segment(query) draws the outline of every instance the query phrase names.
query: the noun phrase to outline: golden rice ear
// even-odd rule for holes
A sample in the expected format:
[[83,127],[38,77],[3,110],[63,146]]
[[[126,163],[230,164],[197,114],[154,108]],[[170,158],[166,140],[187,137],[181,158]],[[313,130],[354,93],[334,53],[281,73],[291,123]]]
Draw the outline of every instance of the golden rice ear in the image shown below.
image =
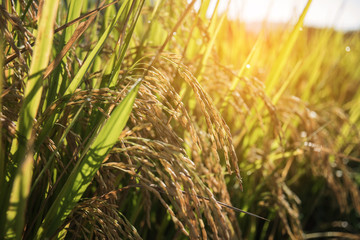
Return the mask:
[[230,19],[220,12],[220,1],[172,0],[52,1],[19,1],[3,0],[0,10],[0,204],[4,210],[0,213],[0,235],[7,239],[59,238],[132,239],[173,239],[178,238],[203,239],[294,239],[330,237],[357,238],[358,226],[357,215],[360,211],[360,194],[358,177],[360,108],[359,63],[360,36],[358,32],[345,33],[330,29],[314,29],[301,26],[312,0],[309,0],[293,26],[289,24],[269,31],[265,22],[260,33],[246,30],[245,24]]
[[[223,230],[216,234],[225,237],[231,235],[233,227],[228,225],[229,219],[221,210],[221,203],[217,201],[202,201],[202,196],[207,196],[211,193],[210,188],[222,189],[221,201],[229,202],[228,195],[224,191],[226,187],[225,182],[209,185],[202,182],[197,175],[204,166],[201,162],[194,162],[190,159],[189,152],[183,145],[185,141],[178,134],[179,126],[184,132],[182,136],[190,135],[186,141],[193,141],[191,145],[192,149],[207,149],[208,139],[204,142],[200,141],[197,128],[194,124],[193,120],[189,118],[189,114],[176,91],[171,85],[171,81],[160,68],[154,68],[144,80],[139,90],[139,96],[135,103],[134,111],[131,116],[131,128],[127,132],[120,148],[115,152],[124,153],[131,165],[125,165],[120,162],[112,162],[111,157],[104,163],[104,167],[119,170],[131,175],[141,183],[154,188],[151,192],[158,191],[164,196],[158,200],[169,210],[166,201],[170,201],[173,208],[169,213],[177,226],[181,229],[185,226],[190,237],[194,237],[200,234],[206,235],[203,217],[209,222],[213,222],[212,231],[218,232],[218,225],[221,224]],[[204,205],[213,210],[203,216]],[[213,159],[219,159],[217,151],[210,153],[215,155]],[[162,61],[162,65],[171,64],[171,62]],[[136,174],[135,166],[141,166]],[[189,209],[194,209],[196,214],[192,213]],[[213,163],[220,167],[220,162]]]

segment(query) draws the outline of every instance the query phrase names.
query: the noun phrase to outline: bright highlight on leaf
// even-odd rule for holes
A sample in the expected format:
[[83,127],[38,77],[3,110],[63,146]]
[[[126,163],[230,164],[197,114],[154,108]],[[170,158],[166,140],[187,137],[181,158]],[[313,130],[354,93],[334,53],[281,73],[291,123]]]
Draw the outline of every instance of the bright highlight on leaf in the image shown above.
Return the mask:
[[37,238],[50,237],[55,233],[57,228],[61,225],[74,207],[74,206],[80,199],[95,175],[104,159],[117,141],[127,122],[129,117],[141,82],[141,78],[132,88],[127,95],[113,111],[110,116],[100,128],[99,132],[95,132],[96,135],[94,141],[90,145],[87,151],[83,153],[79,160],[71,172],[63,187],[47,213],[37,235]]

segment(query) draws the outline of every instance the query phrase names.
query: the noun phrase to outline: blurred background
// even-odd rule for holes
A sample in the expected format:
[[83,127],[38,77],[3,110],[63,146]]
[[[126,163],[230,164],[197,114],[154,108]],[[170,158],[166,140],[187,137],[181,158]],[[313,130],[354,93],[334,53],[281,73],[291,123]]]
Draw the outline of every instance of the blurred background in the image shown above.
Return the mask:
[[[233,19],[239,19],[242,21],[249,23],[258,23],[264,20],[276,23],[287,23],[290,21],[296,21],[307,2],[306,0],[231,0],[222,0],[219,4],[219,12],[224,12],[229,4],[230,3],[228,14],[229,17]],[[305,18],[304,24],[307,26],[318,27],[333,27],[338,30],[349,31],[360,29],[360,1],[356,0],[333,0],[329,1],[325,0],[318,0],[313,1]],[[209,6],[208,13],[212,13],[215,7],[217,1],[212,0]],[[196,7],[199,8],[201,0],[196,3]]]

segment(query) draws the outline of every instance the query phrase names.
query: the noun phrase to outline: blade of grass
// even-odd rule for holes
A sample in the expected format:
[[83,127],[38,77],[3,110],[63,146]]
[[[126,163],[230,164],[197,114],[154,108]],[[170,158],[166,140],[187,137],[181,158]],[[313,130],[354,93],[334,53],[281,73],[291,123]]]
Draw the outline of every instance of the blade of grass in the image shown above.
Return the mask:
[[[301,28],[303,24],[304,19],[312,1],[313,0],[308,0],[308,1],[302,13],[288,38],[286,40],[281,50],[279,55],[276,59],[274,64],[272,67],[268,77],[266,80],[265,85],[266,88],[265,91],[268,95],[272,95],[273,88],[279,84],[279,80],[280,75],[284,68],[286,63],[288,60],[292,49],[299,34]],[[263,134],[263,130],[259,128],[252,131],[252,135],[248,136],[244,139],[243,146],[252,146],[256,140],[260,138]],[[250,130],[255,126],[256,121],[254,119],[248,118],[247,124]],[[262,112],[265,106],[265,103],[261,101],[257,107],[254,111]],[[255,117],[257,114],[250,114]],[[277,94],[276,98],[281,97]],[[289,85],[290,81],[285,84]],[[285,89],[281,89],[282,93]]]
[[44,74],[44,78],[47,78],[52,72],[61,62],[61,61],[73,45],[82,35],[88,28],[93,21],[95,19],[96,15],[92,15],[90,18],[85,21],[80,23],[76,29],[73,34],[67,42],[66,44],[53,61],[47,68]]
[[41,226],[37,234],[37,238],[51,237],[61,225],[72,210],[75,205],[79,200],[92,180],[94,175],[98,170],[102,162],[117,141],[130,115],[141,81],[140,79],[132,88],[124,99],[113,111],[109,119],[104,124],[100,131],[97,134],[89,149],[77,163],[63,187],[47,213]]
[[[6,233],[11,235],[18,239],[21,238],[24,226],[25,208],[29,191],[32,174],[33,157],[32,154],[32,141],[28,142],[32,134],[33,125],[40,103],[42,91],[42,72],[46,67],[49,61],[52,45],[54,26],[58,4],[58,0],[53,1],[46,1],[43,6],[37,32],[37,38],[34,49],[28,78],[26,82],[24,102],[20,110],[18,125],[18,140],[15,139],[12,146],[12,152],[15,153],[14,159],[19,168],[12,167],[11,178],[7,190],[11,189],[11,193],[7,191],[5,201],[10,203],[4,205],[5,209],[9,206],[7,213],[6,229]],[[16,176],[12,175],[16,172]]]
[[328,40],[331,36],[332,31],[330,29],[326,31],[319,37],[318,42],[318,48],[313,50],[309,57],[309,62],[311,70],[309,74],[308,78],[306,82],[306,88],[305,86],[306,91],[303,91],[301,98],[305,101],[309,101],[311,97],[313,94],[313,88],[319,80],[320,79],[321,72],[323,71],[322,66],[326,57],[327,51],[324,51],[328,43]]
[[139,42],[136,58],[135,56],[135,61],[136,61],[141,58],[141,54],[144,47],[145,42],[148,41],[151,36],[150,34],[156,20],[159,15],[159,13],[161,9],[160,4],[162,4],[166,1],[161,0],[157,0],[154,4],[155,4],[151,16],[148,21],[149,23],[147,26],[147,28],[144,33],[140,43]]
[[[110,3],[95,9],[73,20],[56,29],[55,32],[56,33],[78,22],[85,18],[86,18],[95,14],[95,15],[102,10],[110,6],[115,4],[121,0],[116,0]],[[86,7],[87,5],[86,0],[84,3],[83,1],[83,6]]]
[[[59,141],[57,145],[56,144],[56,149],[60,149],[66,137],[76,122],[79,117],[79,116],[85,105],[85,103],[81,105],[81,106],[69,124],[66,128]],[[48,168],[49,168],[53,161],[52,161],[55,155],[55,152],[53,152],[49,158],[49,159],[46,164],[38,175],[31,187],[30,193],[33,192],[33,191],[41,178]]]
[[[72,0],[70,3],[69,10],[66,22],[70,22],[75,19],[79,17],[81,13],[81,9],[83,4],[83,1],[81,0]],[[71,37],[75,31],[75,30],[77,26],[75,25],[71,25],[66,29],[65,38],[65,42],[68,42]],[[102,7],[101,5],[100,7]],[[96,17],[96,14],[95,15]]]
[[18,163],[25,157],[26,141],[31,137],[32,126],[38,109],[41,96],[43,77],[42,79],[42,74],[48,63],[50,56],[52,46],[53,32],[53,28],[55,21],[58,0],[51,3],[44,5],[42,15],[43,16],[40,20],[37,37],[37,40],[35,44],[32,62],[30,68],[29,76],[26,83],[24,102],[20,111],[20,115],[19,119],[18,128],[19,133],[18,142],[15,141],[12,146],[12,152],[16,154],[15,158]]
[[[6,205],[8,200],[8,193],[4,192],[7,190],[6,171],[6,165],[5,156],[6,152],[4,148],[2,139],[3,130],[2,125],[2,121],[0,121],[0,188],[2,192],[0,196],[0,205],[6,209]],[[4,78],[5,74],[4,63],[5,58],[4,45],[4,35],[3,26],[0,26],[0,35],[1,33],[0,42],[0,112],[1,116],[3,114],[2,109],[2,99]],[[4,223],[6,218],[6,211],[4,210],[0,212],[0,223]],[[0,225],[0,236],[4,236],[4,228],[5,228],[4,224],[1,224]]]
[[124,12],[126,6],[129,2],[129,0],[125,0],[122,4],[119,10],[118,11],[116,16],[111,23],[107,28],[92,51],[90,53],[74,78],[65,92],[64,95],[72,94],[79,85],[83,77],[88,70],[90,66],[93,62],[100,51],[109,35],[114,28],[119,19]]
[[302,61],[299,61],[295,66],[291,72],[289,76],[285,81],[284,83],[279,90],[272,99],[272,103],[275,105],[276,105],[278,101],[289,85],[289,84],[293,79],[294,81],[294,77],[297,73],[300,68]]
[[[111,6],[120,1],[121,0],[117,0],[115,1],[110,3],[106,5],[98,7],[98,8],[91,11],[79,17],[78,17],[71,21],[65,24],[54,30],[54,32],[55,34],[75,24],[88,17],[93,16],[100,12],[102,10],[110,6]],[[7,56],[5,60],[5,64],[7,64],[19,56],[15,53],[12,54]],[[29,49],[25,48],[20,51],[22,53],[23,53],[27,51]],[[84,2],[83,5],[84,6],[88,5]],[[31,46],[33,46],[33,43],[31,43]]]
[[222,112],[225,107],[227,107],[229,101],[232,93],[235,89],[239,82],[241,77],[242,77],[246,67],[252,59],[256,51],[258,51],[259,47],[259,43],[262,42],[263,38],[262,35],[260,35],[257,40],[249,54],[247,58],[243,64],[236,77],[235,77],[229,90],[221,107],[220,111]]
[[202,2],[201,0],[201,5],[198,13],[199,17],[204,21],[206,21],[207,20],[206,15],[207,12],[210,4],[210,0],[203,0]]
[[23,12],[21,18],[22,21],[24,21],[27,13],[30,7],[34,0],[28,0],[27,4],[24,11]]
[[[353,100],[350,102],[349,119],[349,123],[347,124],[343,124],[342,128],[341,129],[336,141],[336,150],[338,150],[345,146],[347,136],[351,135],[351,133],[354,129],[354,126],[359,126],[360,118],[360,105],[358,104],[360,100],[360,88],[355,95]],[[357,146],[352,144],[347,146],[346,147],[344,151],[345,155],[349,155],[353,150]]]
[[279,78],[282,71],[288,59],[292,49],[303,25],[304,20],[312,1],[313,0],[308,0],[308,1],[302,13],[293,29],[291,33],[283,45],[279,55],[276,60],[272,68],[266,81],[266,92],[268,95],[279,82]]
[[[48,77],[53,70],[56,69],[52,79],[48,82],[49,84],[49,89],[47,92],[46,102],[43,107],[44,109],[50,105],[54,101],[58,94],[60,90],[62,85],[66,83],[66,78],[64,79],[61,73],[61,67],[57,67],[61,62],[63,58],[72,45],[82,34],[86,30],[86,26],[82,33],[79,29],[79,25],[77,28],[77,24],[71,25],[67,28],[65,28],[62,34],[61,39],[59,43],[56,47],[58,53],[56,57],[53,61],[47,68],[44,74],[44,79]],[[69,5],[67,18],[66,21],[67,23],[75,19],[79,16],[81,12],[82,0],[77,0],[79,1],[72,0]],[[97,14],[93,15],[87,20],[84,22],[91,22]],[[88,24],[85,23],[79,23],[83,26]],[[73,36],[77,33],[78,37],[76,38]],[[63,62],[67,62],[66,58]],[[75,32],[75,29],[79,31]],[[71,44],[71,40],[73,41]]]
[[16,172],[15,180],[14,180],[11,192],[11,197],[6,217],[7,218],[5,227],[6,235],[6,239],[21,239],[24,228],[25,216],[26,207],[31,183],[33,163],[33,153],[30,151],[28,151],[25,159],[19,167]]
[[215,27],[217,13],[217,9],[219,4],[219,1],[217,1],[215,9],[209,27],[210,30],[212,30],[211,34],[212,36],[206,47],[204,54],[200,63],[196,71],[195,76],[196,76],[198,81],[200,82],[202,78],[202,75],[205,69],[205,67],[207,63],[211,52],[214,46],[215,42],[215,41],[220,30],[227,15],[223,14],[217,26]]
[[[5,160],[5,156],[6,152],[3,144],[2,135],[3,137],[2,121],[0,121],[0,189],[5,189],[5,184],[6,170],[5,166],[6,166]],[[5,73],[4,72],[4,59],[5,57],[3,45],[4,44],[3,37],[1,36],[0,41],[0,116],[2,116],[3,115],[2,110],[2,100],[1,96],[3,92],[3,85]],[[0,203],[2,207],[3,205],[1,204],[2,199],[0,197]],[[2,32],[0,32],[0,34],[2,34]]]
[[[80,85],[81,81],[93,62],[105,43],[106,40],[111,32],[114,28],[119,19],[123,13],[126,6],[129,2],[129,0],[124,1],[110,25],[107,28],[93,49],[89,54],[81,67],[65,91],[64,95],[70,95],[75,92],[76,88]],[[60,113],[57,113],[57,115],[53,117],[53,121],[47,121],[43,129],[38,138],[37,146],[43,141],[50,131],[54,125],[55,121],[59,117]],[[105,7],[110,5],[108,4],[93,11],[91,12],[96,12],[100,9],[104,9]]]
[[137,22],[144,3],[146,1],[142,0],[144,1],[139,2],[139,7],[135,8],[137,10],[135,14],[134,19],[131,24],[129,31],[130,32],[126,35],[126,39],[124,39],[125,32],[127,23],[128,23],[130,15],[133,11],[131,10],[135,7],[135,3],[134,1],[132,5],[123,27],[123,32],[121,35],[119,40],[120,46],[119,56],[117,56],[117,60],[114,68],[111,75],[109,87],[112,87],[116,85],[118,78],[120,74],[122,64],[127,50],[129,45]]

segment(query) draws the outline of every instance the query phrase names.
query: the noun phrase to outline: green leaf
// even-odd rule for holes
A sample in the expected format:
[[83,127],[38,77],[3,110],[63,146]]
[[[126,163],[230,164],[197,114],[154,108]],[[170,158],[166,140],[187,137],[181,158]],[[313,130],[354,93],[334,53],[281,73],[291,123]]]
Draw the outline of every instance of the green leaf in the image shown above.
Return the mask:
[[[31,150],[33,146],[33,142],[29,141],[31,137],[33,128],[33,124],[37,114],[40,103],[43,88],[42,84],[43,80],[42,73],[48,64],[52,47],[53,36],[55,20],[57,14],[58,0],[52,1],[45,1],[41,12],[34,50],[30,67],[29,76],[25,82],[26,84],[23,104],[19,113],[18,128],[18,139],[14,140],[12,146],[12,153],[15,153],[14,162],[10,172],[11,178],[5,189],[9,190],[2,195],[1,203],[3,203],[2,208],[7,209],[5,229],[6,235],[10,236],[17,239],[21,238],[24,227],[25,210],[31,182],[33,167],[33,155]],[[0,234],[1,236],[3,231],[1,226]]]
[[51,237],[61,225],[80,199],[95,175],[104,159],[117,141],[122,131],[125,126],[130,115],[141,81],[140,79],[132,88],[124,99],[113,111],[109,119],[104,124],[98,133],[96,132],[93,134],[97,134],[89,149],[82,158],[77,163],[56,199],[51,206],[37,234],[37,238]]
[[93,49],[90,53],[77,73],[74,78],[71,82],[69,86],[66,90],[64,94],[65,95],[71,94],[75,92],[76,88],[78,87],[81,82],[81,81],[85,74],[86,73],[100,51],[109,35],[114,28],[119,19],[123,13],[126,6],[129,1],[129,0],[123,2],[116,16],[111,23],[104,32],[103,34]]
[[247,65],[249,64],[253,57],[256,52],[259,51],[259,45],[263,40],[263,36],[264,35],[260,34],[257,40],[242,66],[237,75],[234,79],[230,88],[228,92],[225,97],[225,99],[222,105],[221,106],[221,111],[222,113],[226,106],[227,107],[229,101],[231,97],[232,92],[234,91],[239,83],[240,80],[243,75]]
[[6,239],[21,239],[22,234],[24,229],[25,215],[27,200],[29,193],[32,175],[33,163],[33,157],[32,153],[28,153],[26,158],[21,165],[17,170],[14,182],[12,187],[10,203],[8,209],[6,219],[7,217],[6,226]]
[[283,45],[283,46],[277,59],[276,60],[266,81],[266,92],[269,94],[277,84],[278,84],[280,75],[287,61],[295,43],[295,42],[299,35],[301,27],[303,26],[303,23],[308,10],[311,4],[312,0],[308,0],[307,4],[298,20],[297,24],[294,27],[291,33],[285,42],[286,43],[280,44]]

